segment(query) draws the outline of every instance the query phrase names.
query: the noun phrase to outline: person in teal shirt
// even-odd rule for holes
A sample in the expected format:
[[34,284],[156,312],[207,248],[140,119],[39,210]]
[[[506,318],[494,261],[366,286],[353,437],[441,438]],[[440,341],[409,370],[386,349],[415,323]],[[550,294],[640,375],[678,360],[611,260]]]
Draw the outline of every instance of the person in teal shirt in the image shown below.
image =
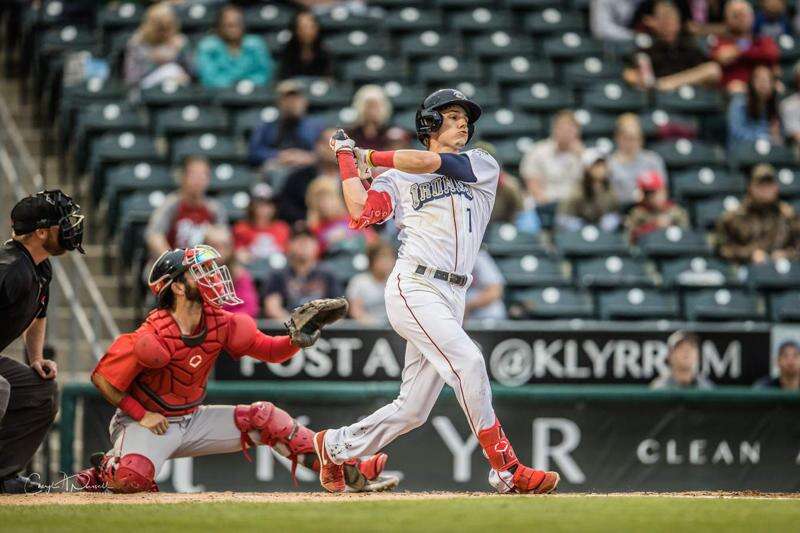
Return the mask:
[[218,88],[230,87],[242,80],[249,80],[258,85],[266,85],[271,81],[274,69],[273,61],[263,39],[255,35],[246,35],[242,10],[234,5],[227,5],[220,10],[216,27],[216,34],[205,37],[199,42],[196,58],[197,70],[202,84],[207,87]]

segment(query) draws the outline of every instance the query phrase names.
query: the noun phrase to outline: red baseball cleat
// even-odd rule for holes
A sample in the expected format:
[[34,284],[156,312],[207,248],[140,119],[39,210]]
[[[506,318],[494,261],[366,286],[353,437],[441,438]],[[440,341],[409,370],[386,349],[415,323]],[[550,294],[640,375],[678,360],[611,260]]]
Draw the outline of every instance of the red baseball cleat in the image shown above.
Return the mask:
[[343,465],[337,465],[329,456],[324,443],[324,439],[327,429],[315,434],[313,440],[314,448],[318,458],[320,467],[319,472],[320,484],[329,492],[335,493],[338,492],[344,492],[346,487]]
[[369,458],[358,463],[358,467],[361,472],[367,479],[371,481],[379,477],[383,471],[388,460],[388,455],[382,452],[372,456]]
[[560,480],[559,474],[555,472],[538,470],[519,464],[513,474],[512,481],[515,488],[519,493],[530,494],[547,494],[553,492],[556,488]]

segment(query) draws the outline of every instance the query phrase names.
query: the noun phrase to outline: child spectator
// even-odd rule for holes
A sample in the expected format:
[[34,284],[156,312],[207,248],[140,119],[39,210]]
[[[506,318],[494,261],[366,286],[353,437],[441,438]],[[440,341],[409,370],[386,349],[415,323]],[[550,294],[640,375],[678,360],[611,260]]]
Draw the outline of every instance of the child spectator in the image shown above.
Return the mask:
[[205,37],[199,42],[196,61],[200,81],[204,86],[214,88],[230,87],[240,80],[249,80],[258,85],[267,85],[273,77],[273,63],[269,52],[262,38],[256,35],[246,35],[242,9],[233,5],[226,5],[219,11],[216,27],[216,34]]
[[240,221],[235,224],[233,230],[234,243],[237,257],[240,261],[246,264],[255,259],[266,259],[276,253],[285,253],[290,234],[290,226],[285,222],[275,218],[277,207],[272,190],[267,184],[258,184],[253,189],[245,220]]
[[759,139],[763,139],[778,145],[783,144],[783,139],[778,108],[778,98],[775,80],[771,69],[763,64],[754,68],[746,93],[733,95],[730,102],[727,115],[728,129],[728,148],[730,152],[736,149],[737,143],[745,142],[750,143]]
[[384,241],[379,241],[367,250],[369,262],[369,267],[368,271],[353,276],[348,285],[346,293],[350,306],[349,310],[350,316],[362,324],[379,325],[387,325],[388,321],[384,297],[386,282],[394,266],[396,259],[396,254],[394,248]]
[[599,226],[605,231],[616,231],[621,221],[621,216],[619,212],[619,203],[616,196],[611,187],[608,164],[603,153],[596,149],[588,149],[584,156],[584,174],[581,181],[570,196],[559,204],[556,219],[556,224],[559,229],[567,231],[578,231],[587,224]]
[[280,79],[299,77],[325,77],[332,75],[332,61],[330,55],[323,45],[319,25],[314,14],[310,11],[302,10],[296,14],[291,25],[292,35],[283,51],[280,67]]
[[689,217],[684,209],[669,200],[665,182],[663,175],[656,171],[649,171],[642,174],[637,180],[639,188],[642,194],[642,200],[630,210],[625,222],[625,226],[628,232],[630,243],[635,244],[642,235],[672,226],[687,228],[689,224]]
[[247,269],[242,266],[236,259],[233,246],[233,240],[230,230],[225,226],[210,226],[206,234],[204,243],[214,248],[220,253],[222,263],[228,266],[236,294],[243,303],[236,305],[228,305],[224,307],[226,311],[244,313],[254,318],[259,316],[259,299],[253,278]]
[[666,177],[666,170],[663,160],[660,155],[652,151],[643,149],[644,138],[639,117],[632,113],[626,113],[617,118],[615,134],[616,151],[612,153],[608,161],[613,189],[618,199],[621,204],[628,204],[638,201],[637,190],[637,178],[644,173],[650,171],[657,171],[662,177]]

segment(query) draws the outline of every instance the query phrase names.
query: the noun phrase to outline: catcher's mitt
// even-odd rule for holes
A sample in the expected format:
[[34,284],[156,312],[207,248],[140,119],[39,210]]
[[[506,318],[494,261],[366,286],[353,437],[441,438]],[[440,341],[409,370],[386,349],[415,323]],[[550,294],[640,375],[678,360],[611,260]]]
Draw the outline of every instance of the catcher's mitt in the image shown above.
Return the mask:
[[316,299],[294,309],[291,314],[286,326],[293,344],[299,347],[303,348],[313,345],[319,337],[322,327],[337,321],[346,315],[348,308],[348,301],[342,297],[329,299]]

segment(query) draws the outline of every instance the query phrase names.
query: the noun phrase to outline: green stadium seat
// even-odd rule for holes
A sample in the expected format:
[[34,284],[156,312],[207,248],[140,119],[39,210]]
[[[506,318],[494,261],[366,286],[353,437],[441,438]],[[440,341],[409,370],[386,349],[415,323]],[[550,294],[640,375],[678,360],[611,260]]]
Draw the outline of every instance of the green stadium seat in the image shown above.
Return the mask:
[[503,106],[504,100],[500,91],[499,87],[495,84],[490,83],[486,84],[477,84],[467,81],[461,81],[454,86],[463,93],[467,97],[479,100],[480,104],[483,108],[491,108]]
[[141,95],[142,102],[149,108],[159,108],[193,104],[196,105],[202,105],[210,103],[211,95],[206,89],[198,85],[186,86],[182,86],[170,80],[169,80],[157,86],[142,90]]
[[560,286],[568,285],[569,281],[559,261],[549,257],[530,254],[519,257],[505,257],[497,259],[497,265],[505,278],[506,286],[511,288],[522,287],[537,287]]
[[416,109],[407,109],[407,110],[400,112],[394,114],[391,121],[392,125],[402,128],[410,132],[415,131],[415,121]]
[[463,49],[463,46],[459,35],[455,34],[447,34],[432,30],[428,30],[417,33],[411,33],[403,36],[399,41],[400,53],[408,59],[411,60],[422,58],[436,57],[451,54],[456,55],[460,55]]
[[502,11],[481,6],[471,10],[452,14],[448,14],[448,24],[454,31],[474,33],[479,32],[483,33],[504,30],[509,30],[512,26],[512,20],[510,15],[507,11]]
[[499,30],[491,33],[479,35],[468,39],[467,44],[473,55],[483,60],[521,55],[527,57],[533,57],[537,49],[536,45],[531,37],[527,35],[515,34],[511,34],[505,31]]
[[265,41],[268,49],[273,57],[279,57],[281,56],[286,45],[291,38],[292,34],[290,30],[288,28],[275,32],[269,32],[263,35]]
[[198,135],[194,135],[178,139],[171,144],[171,155],[173,164],[180,164],[185,157],[192,155],[200,155],[204,156],[214,163],[246,163],[247,159],[245,153],[237,144],[233,138],[221,136],[209,132]]
[[121,29],[135,29],[139,24],[144,14],[145,8],[140,4],[133,2],[123,2],[121,3],[110,3],[105,5],[98,13],[98,26],[106,33]]
[[[135,193],[128,196],[122,200],[120,208],[120,220],[118,224],[123,234],[125,233],[125,228],[133,224],[146,224],[148,221],[152,212],[163,204],[167,194],[165,191],[155,190],[151,191],[144,191]],[[133,246],[144,246],[144,241],[129,244]]]
[[320,79],[309,82],[307,90],[307,95],[312,113],[317,110],[323,109],[338,108],[350,105],[354,91],[352,85],[345,83],[340,83],[332,84],[327,80]]
[[255,33],[263,33],[280,31],[290,26],[294,16],[294,11],[291,7],[284,5],[271,3],[266,5],[257,5],[246,8],[244,18],[248,32]]
[[325,45],[332,55],[338,59],[358,57],[373,54],[389,55],[392,52],[391,45],[388,39],[385,35],[368,32],[359,29],[344,33],[338,34],[325,38]]
[[121,106],[125,101],[127,93],[126,87],[120,82],[106,81],[100,78],[90,78],[84,83],[64,87],[59,108],[59,134],[63,145],[69,144],[70,139],[75,133],[75,128],[79,111],[93,104],[109,104],[114,103]]
[[463,60],[450,55],[446,55],[433,59],[431,59],[420,62],[417,68],[416,75],[419,82],[431,87],[444,85],[445,86],[451,85],[457,82],[465,82],[480,83],[483,79],[483,73],[479,63],[472,60]]
[[723,107],[723,102],[719,91],[689,86],[684,86],[675,91],[665,92],[657,92],[655,96],[655,102],[656,106],[670,112],[690,114],[705,113],[718,113],[722,111]]
[[800,169],[797,167],[778,167],[776,170],[781,196],[786,197],[800,197]]
[[770,302],[771,319],[776,322],[800,322],[800,291],[787,291],[779,294],[771,295]]
[[797,160],[791,147],[774,145],[765,139],[760,139],[754,142],[739,142],[729,150],[729,155],[733,161],[741,167],[749,167],[759,163],[769,163],[776,166],[781,165],[786,166],[797,165]]
[[457,10],[461,10],[469,8],[484,7],[492,6],[492,0],[433,0],[433,4],[442,9],[450,11],[455,9]]
[[672,226],[668,228],[643,235],[638,241],[638,248],[647,256],[651,258],[665,258],[698,255],[709,255],[712,250],[704,234],[699,231]]
[[404,84],[394,81],[390,81],[383,84],[385,93],[392,103],[395,113],[399,110],[407,110],[411,109],[416,110],[429,92],[426,88],[421,86]]
[[162,163],[166,160],[157,147],[154,138],[149,135],[125,131],[120,133],[108,133],[93,141],[90,150],[90,166],[92,173],[92,184],[91,189],[93,199],[96,205],[105,187],[105,172],[107,167],[120,164],[145,162],[150,163]]
[[731,211],[737,208],[740,204],[739,197],[732,195],[721,197],[715,197],[695,202],[694,207],[694,219],[696,227],[705,228],[711,228],[715,226],[717,222],[724,212]]
[[508,298],[509,315],[514,318],[543,319],[569,319],[582,318],[586,319],[594,317],[594,308],[591,295],[588,291],[563,287],[548,287],[542,288],[527,289],[516,291],[510,291]]
[[146,133],[148,122],[146,116],[138,112],[127,104],[108,103],[106,104],[92,104],[80,110],[77,121],[77,127],[74,137],[74,151],[76,167],[81,174],[85,169],[88,159],[88,148],[91,142],[96,135],[109,132],[121,132],[128,131],[140,133]]
[[270,105],[260,108],[245,109],[237,112],[234,116],[233,125],[233,131],[235,136],[240,138],[249,139],[254,129],[259,126],[262,122],[273,122],[278,119],[279,113],[277,107]]
[[322,261],[321,265],[329,270],[342,285],[346,285],[352,277],[367,270],[369,263],[367,256],[362,253],[351,254],[341,253]]
[[181,29],[184,33],[203,32],[214,27],[217,11],[215,6],[192,2],[177,5],[174,9],[179,20]]
[[41,39],[39,52],[40,56],[51,56],[57,54],[61,54],[68,51],[93,47],[97,42],[95,35],[90,29],[70,25],[62,27],[50,29],[45,32]]
[[662,109],[648,109],[639,114],[639,117],[643,132],[646,138],[652,139],[660,137],[660,132],[663,127],[674,123],[696,130],[700,127],[697,118],[692,116],[683,115],[675,113],[670,113]]
[[552,64],[548,61],[536,60],[530,60],[523,56],[519,55],[511,57],[505,57],[493,62],[490,67],[490,74],[492,79],[497,83],[504,85],[515,85],[530,84],[534,82],[550,82],[554,80],[555,74]]
[[599,112],[595,112],[582,108],[574,110],[575,119],[581,126],[582,133],[585,138],[600,137],[600,136],[609,137],[613,135],[616,125],[616,115]]
[[325,125],[325,127],[347,128],[353,126],[357,119],[357,113],[355,109],[351,107],[346,107],[339,109],[332,109],[326,112],[317,115]]
[[653,278],[648,274],[646,265],[644,261],[627,257],[612,256],[580,260],[573,263],[575,281],[577,285],[589,288],[609,288],[631,286],[654,286]]
[[604,320],[636,320],[659,319],[674,319],[680,317],[678,295],[650,289],[634,287],[636,288],[615,290],[607,293],[599,293],[599,317]]
[[570,90],[562,86],[558,86],[541,82],[537,82],[524,87],[518,87],[511,90],[509,94],[509,100],[513,106],[523,110],[541,113],[553,113],[562,109],[573,108],[576,104],[574,94]]
[[763,320],[767,317],[764,306],[756,296],[743,290],[721,288],[719,289],[707,289],[685,293],[683,298],[684,308],[684,313],[687,319],[693,321],[732,321],[739,320],[744,321]]
[[144,162],[140,163],[120,165],[111,169],[107,172],[105,189],[103,196],[107,204],[107,236],[115,235],[120,216],[120,203],[130,194],[140,192],[148,193],[154,191],[170,191],[178,186],[169,168],[164,165],[153,165]]
[[548,8],[560,8],[564,5],[562,0],[506,0],[505,5],[509,8],[516,11],[537,11]]
[[781,260],[777,261],[771,261],[761,264],[751,264],[746,267],[747,275],[747,282],[752,288],[760,290],[771,290],[796,289],[800,288],[800,263],[786,260]]
[[662,284],[665,288],[692,287],[716,287],[738,285],[731,264],[714,257],[696,256],[666,260],[662,263],[660,271]]
[[217,200],[224,206],[228,216],[229,222],[232,223],[245,219],[250,200],[249,192],[241,191],[231,193],[227,193],[217,196]]
[[542,237],[540,234],[532,234],[518,231],[514,225],[509,223],[501,224],[490,224],[486,231],[484,238],[484,242],[489,253],[493,256],[522,256],[530,254],[539,256],[547,254],[547,250]]
[[626,256],[629,252],[628,246],[621,233],[607,232],[601,230],[595,226],[589,225],[576,232],[568,231],[562,231],[557,233],[554,238],[556,248],[561,254],[569,257],[592,256],[602,256],[613,255]]
[[213,166],[211,170],[211,180],[209,186],[209,191],[214,192],[227,192],[248,191],[255,184],[259,181],[259,176],[244,165],[232,165],[228,163],[220,163]]
[[326,13],[321,13],[317,17],[320,27],[324,33],[341,32],[347,32],[357,30],[369,31],[380,23],[379,19],[370,16],[359,14],[354,14],[347,5],[341,4],[336,5]]
[[478,129],[478,135],[482,138],[488,139],[497,138],[503,138],[521,136],[536,137],[541,135],[542,131],[542,125],[540,119],[536,116],[520,110],[514,110],[506,108],[501,108],[494,110],[485,110],[481,117]]
[[562,35],[547,38],[544,42],[544,52],[545,56],[560,62],[571,61],[581,58],[595,56],[599,56],[603,53],[602,44],[598,41],[587,36],[574,32],[567,32]]
[[390,81],[405,81],[408,76],[408,71],[405,63],[398,58],[394,58],[377,54],[373,54],[366,57],[350,60],[344,64],[343,75],[344,79],[358,84],[365,83],[384,83]]
[[437,9],[424,9],[412,6],[407,6],[400,9],[392,10],[388,12],[382,23],[384,29],[393,32],[418,32],[428,30],[439,30],[444,26],[441,11]]
[[223,109],[211,107],[199,107],[193,104],[180,107],[168,108],[157,112],[155,119],[155,135],[168,137],[208,132],[225,134],[229,127],[228,115]]
[[508,169],[516,169],[521,162],[522,158],[534,141],[528,137],[519,137],[515,139],[505,139],[492,142],[496,152],[496,157],[501,166]]
[[579,87],[593,85],[600,82],[614,80],[620,80],[623,68],[621,63],[614,60],[604,59],[599,56],[592,55],[587,57],[570,62],[563,66],[562,71],[562,76],[564,81],[567,85]]
[[658,153],[663,158],[666,165],[671,169],[679,168],[722,165],[725,161],[720,149],[715,146],[703,141],[683,139],[656,142],[647,147]]
[[777,38],[776,41],[780,50],[780,59],[783,64],[794,64],[800,57],[800,42],[798,42],[797,37],[792,35],[784,34]]
[[541,11],[530,13],[525,16],[523,24],[524,29],[535,35],[539,35],[562,34],[566,32],[574,32],[579,33],[583,31],[586,26],[586,21],[582,13],[565,11],[555,7],[550,7]]
[[723,168],[714,168],[705,166],[686,170],[671,176],[670,181],[674,197],[679,200],[686,198],[699,198],[725,194],[741,195],[746,187],[744,177],[738,173],[730,173]]
[[583,95],[583,104],[586,108],[600,111],[618,113],[629,111],[637,112],[643,110],[647,105],[647,96],[645,92],[629,88],[618,82],[608,82],[590,87]]
[[230,110],[260,106],[274,105],[277,98],[272,88],[268,87],[255,85],[251,80],[243,80],[231,87],[217,90],[213,98],[213,103]]

